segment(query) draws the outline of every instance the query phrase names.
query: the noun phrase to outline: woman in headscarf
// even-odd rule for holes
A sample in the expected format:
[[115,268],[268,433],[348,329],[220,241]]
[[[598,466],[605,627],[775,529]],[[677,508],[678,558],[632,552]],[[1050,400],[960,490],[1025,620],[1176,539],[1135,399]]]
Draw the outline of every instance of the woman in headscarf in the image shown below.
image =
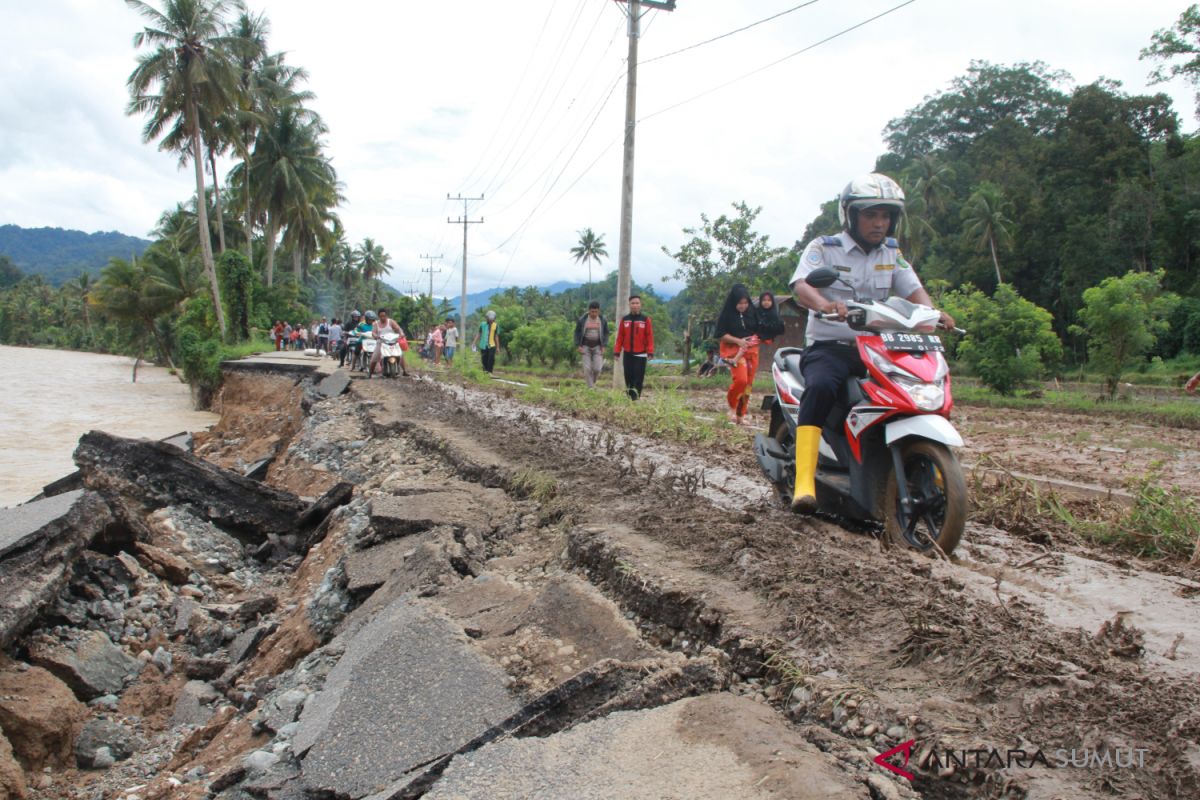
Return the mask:
[[732,287],[718,318],[716,333],[719,344],[719,354],[730,366],[732,380],[727,396],[729,422],[743,424],[748,402],[749,391],[757,364],[757,356],[759,341],[757,331],[759,322],[757,313],[752,307],[751,299],[747,288],[739,283]]
[[[757,306],[753,311],[755,315],[755,332],[761,344],[771,344],[773,340],[785,331],[785,326],[779,314],[774,293],[765,291],[760,294]],[[758,369],[759,361],[759,348],[757,345],[745,351],[749,372],[749,381],[746,385],[737,410],[737,416],[743,420],[748,411],[753,381]]]

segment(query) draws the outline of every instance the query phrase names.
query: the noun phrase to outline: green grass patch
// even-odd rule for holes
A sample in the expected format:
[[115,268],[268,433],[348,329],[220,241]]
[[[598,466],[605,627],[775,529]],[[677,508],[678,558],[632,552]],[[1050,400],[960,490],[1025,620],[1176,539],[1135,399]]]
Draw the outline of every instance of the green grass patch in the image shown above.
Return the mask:
[[649,388],[638,401],[631,401],[625,392],[607,388],[588,389],[584,384],[564,384],[551,388],[535,380],[522,387],[518,394],[523,401],[556,409],[580,418],[588,419],[649,435],[683,442],[704,443],[713,441],[717,435],[712,424],[697,418],[687,404],[687,393],[677,389]]
[[1128,505],[1109,500],[1069,498],[1050,488],[1041,488],[1033,481],[1017,476],[997,459],[985,457],[970,475],[971,518],[1045,545],[1057,537],[1095,542],[1150,558],[1186,559],[1193,564],[1200,562],[1200,502],[1162,480],[1160,463],[1127,484],[1133,499]]
[[1105,401],[1089,393],[1048,391],[1041,395],[1025,393],[1003,396],[987,388],[954,384],[953,393],[956,404],[974,406],[1021,409],[1044,409],[1061,412],[1111,416],[1132,419],[1145,423],[1196,430],[1200,430],[1200,402],[1184,397],[1176,400],[1158,401],[1146,399]]

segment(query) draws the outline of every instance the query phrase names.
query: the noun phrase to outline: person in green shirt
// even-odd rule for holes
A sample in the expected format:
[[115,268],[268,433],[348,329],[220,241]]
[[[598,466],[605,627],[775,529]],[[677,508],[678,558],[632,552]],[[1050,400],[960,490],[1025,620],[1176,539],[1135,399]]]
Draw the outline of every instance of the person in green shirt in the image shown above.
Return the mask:
[[490,310],[485,313],[485,320],[481,323],[473,344],[478,346],[480,352],[483,369],[489,374],[493,372],[496,354],[501,342],[500,332],[495,311]]

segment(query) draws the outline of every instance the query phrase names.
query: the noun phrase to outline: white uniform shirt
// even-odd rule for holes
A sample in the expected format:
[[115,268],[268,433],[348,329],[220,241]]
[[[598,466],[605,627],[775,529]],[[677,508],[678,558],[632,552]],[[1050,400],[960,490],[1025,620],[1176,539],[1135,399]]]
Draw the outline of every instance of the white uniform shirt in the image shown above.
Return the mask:
[[[884,243],[868,252],[863,250],[847,231],[832,237],[819,237],[808,244],[790,281],[790,287],[819,267],[830,267],[838,272],[839,278],[852,286],[860,299],[884,300],[893,295],[906,298],[923,286],[912,267],[903,257],[896,240],[889,237]],[[806,331],[807,342],[836,340],[853,341],[858,334],[844,322],[818,318],[810,310]],[[817,291],[830,302],[848,302],[854,298],[851,289],[841,283],[835,283],[829,287]]]

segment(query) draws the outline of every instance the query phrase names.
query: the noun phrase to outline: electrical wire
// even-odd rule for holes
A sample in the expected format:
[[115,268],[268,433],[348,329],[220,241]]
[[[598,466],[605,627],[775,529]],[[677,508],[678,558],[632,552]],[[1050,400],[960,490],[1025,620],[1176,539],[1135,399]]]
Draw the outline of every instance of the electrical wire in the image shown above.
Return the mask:
[[666,107],[638,119],[640,123],[687,104],[740,81],[757,74],[836,39],[866,25],[916,2],[916,0],[907,0],[895,6],[870,18],[851,26],[790,54],[677,103]]
[[808,0],[808,1],[742,27],[680,49],[639,62],[639,67],[683,53],[720,40],[763,24],[819,2],[819,0]]
[[[708,90],[638,119],[639,123],[677,108],[814,49],[873,22],[917,1],[907,0],[902,3],[783,57]],[[484,256],[494,253],[502,248],[515,238],[519,240],[509,259],[510,264],[530,223],[566,170],[599,116],[598,112],[580,142],[543,196],[526,217],[508,237],[493,249],[477,255]],[[599,154],[556,199],[555,204],[565,196],[599,161],[618,140],[613,139]],[[615,83],[600,110],[602,112],[616,87]],[[502,281],[508,269],[507,264],[500,280]]]

